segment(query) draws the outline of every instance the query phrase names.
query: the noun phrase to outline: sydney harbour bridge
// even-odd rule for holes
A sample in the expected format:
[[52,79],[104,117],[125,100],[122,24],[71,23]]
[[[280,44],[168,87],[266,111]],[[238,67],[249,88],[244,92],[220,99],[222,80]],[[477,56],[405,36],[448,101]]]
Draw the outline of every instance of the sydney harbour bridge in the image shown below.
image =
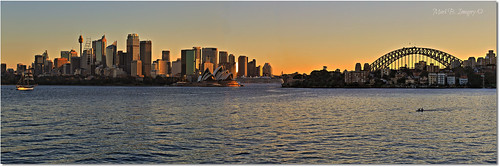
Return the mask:
[[374,71],[382,69],[397,69],[400,67],[406,67],[410,68],[414,67],[414,63],[419,63],[420,61],[424,61],[429,64],[432,63],[437,66],[441,68],[450,68],[462,65],[462,60],[452,55],[442,51],[436,49],[419,47],[403,47],[403,48],[392,51],[382,56],[373,62],[370,66],[370,70]]

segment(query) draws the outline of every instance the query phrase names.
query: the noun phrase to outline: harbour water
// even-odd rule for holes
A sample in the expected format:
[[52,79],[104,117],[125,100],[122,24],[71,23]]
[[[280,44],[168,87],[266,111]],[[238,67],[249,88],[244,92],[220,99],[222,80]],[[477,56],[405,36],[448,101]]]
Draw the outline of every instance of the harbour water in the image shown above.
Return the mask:
[[[34,91],[16,91],[14,86],[1,86],[1,163],[6,164],[30,163],[70,164],[135,163],[185,164],[214,163],[247,164],[270,163],[299,164],[442,164],[486,164],[497,163],[497,98],[496,89],[305,89],[280,88],[279,84],[248,84],[243,87],[126,87],[86,86],[37,86]],[[425,112],[414,112],[418,108],[425,108]]]

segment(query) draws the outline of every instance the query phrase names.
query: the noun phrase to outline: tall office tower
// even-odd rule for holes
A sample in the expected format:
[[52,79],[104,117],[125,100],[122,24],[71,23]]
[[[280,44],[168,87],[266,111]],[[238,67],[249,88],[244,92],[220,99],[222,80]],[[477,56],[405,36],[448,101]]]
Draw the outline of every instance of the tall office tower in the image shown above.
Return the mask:
[[233,63],[237,62],[235,60],[235,56],[233,54],[229,54],[228,58],[228,62]]
[[142,68],[143,68],[141,60],[133,60],[131,63],[131,76],[136,77],[143,77],[143,75]]
[[198,72],[199,73],[200,73],[204,72],[202,68],[202,64],[201,57],[202,54],[201,47],[193,47],[194,52],[195,50],[196,60],[196,68]]
[[270,64],[269,63],[265,63],[262,69],[263,73],[262,77],[263,76],[272,77],[272,68]]
[[152,44],[150,40],[146,40],[148,41],[140,41],[140,58],[142,62],[142,67],[143,65],[142,71],[144,76],[150,77],[151,68],[152,50]]
[[106,66],[110,68],[114,65],[116,64],[115,58],[117,57],[117,41],[114,41],[113,44],[110,45],[106,47]]
[[107,41],[105,37],[105,35],[103,35],[101,39],[93,41],[92,43],[92,47],[94,51],[95,61],[96,59],[95,64],[97,65],[101,65],[105,66],[106,64],[106,45]]
[[196,54],[195,50],[190,49],[188,50],[181,50],[181,76],[188,75],[194,75],[196,71]]
[[80,64],[81,66],[81,57],[71,57],[71,74],[73,74],[76,72],[74,71],[81,68]]
[[45,58],[41,55],[35,55],[35,58],[33,66],[34,70],[34,75],[44,74],[43,73],[43,69],[45,60],[42,58]]
[[256,77],[260,77],[263,76],[262,65],[261,67],[260,65],[256,67]]
[[92,74],[92,71],[96,70],[92,68],[92,60],[91,60],[93,55],[92,51],[94,51],[90,48],[88,49],[83,51],[80,62],[80,68],[84,69],[82,71],[82,73],[83,75],[88,74]]
[[256,75],[256,61],[254,58],[252,61],[248,62],[247,69],[247,76],[250,77],[255,77]]
[[61,51],[61,54],[60,58],[65,58],[69,60],[70,56],[70,51]]
[[361,72],[361,64],[360,63],[356,63],[355,67],[355,71],[359,72],[360,70]]
[[228,59],[228,65],[227,70],[236,77],[237,73],[236,72],[236,67],[237,69],[236,65],[235,56],[233,54],[229,54]]
[[370,71],[370,64],[369,63],[365,63],[363,69],[363,71]]
[[[212,63],[213,65],[212,69],[213,67],[214,71],[217,67],[218,48],[217,50],[217,48],[202,48],[202,63]],[[203,66],[201,71],[203,71],[208,67]]]
[[167,62],[166,61],[161,59],[158,59],[156,60],[157,64],[157,68],[156,66],[157,73],[155,74],[160,75],[167,75],[167,70],[168,70],[167,66]]
[[82,35],[80,35],[78,41],[80,44],[80,56],[82,56],[82,47],[83,39]]
[[130,58],[132,58],[132,60],[140,60],[140,45],[139,38],[138,34],[134,34],[136,33],[132,34],[128,34],[127,41],[127,53]]
[[238,72],[237,77],[240,77],[247,76],[247,70],[248,58],[245,56],[242,55],[238,57]]
[[125,70],[126,68],[126,64],[125,62],[127,61],[125,61],[127,57],[126,52],[124,52],[121,50],[119,51],[117,51],[117,56],[118,58],[115,63],[117,64],[114,64],[120,68],[122,68],[125,72],[129,72],[126,74],[130,74],[130,72]]
[[228,62],[228,55],[227,51],[219,51],[219,64],[225,63]]
[[162,60],[166,62],[166,74],[171,74],[171,65],[170,56],[170,52],[169,50],[166,50],[162,51]]
[[67,63],[68,63],[68,59],[66,58],[55,58],[54,60],[54,64],[55,68],[61,68],[61,66],[62,66]]
[[179,57],[177,60],[172,62],[172,72],[171,76],[176,77],[180,77],[181,75],[181,60]]
[[20,63],[18,63],[16,67],[18,67],[16,69],[16,73],[19,74],[23,74],[26,70],[26,65],[24,65]]
[[487,58],[488,56],[488,60],[486,60],[487,63],[492,64],[496,64],[496,57],[494,51],[495,50],[489,50],[486,56]]

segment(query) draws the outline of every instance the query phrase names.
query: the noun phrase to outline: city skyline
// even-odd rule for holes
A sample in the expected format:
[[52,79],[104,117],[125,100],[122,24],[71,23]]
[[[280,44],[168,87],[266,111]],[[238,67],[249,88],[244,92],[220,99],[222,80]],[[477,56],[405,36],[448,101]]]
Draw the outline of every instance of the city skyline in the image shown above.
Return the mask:
[[[60,51],[79,50],[78,36],[82,34],[85,41],[88,36],[97,41],[104,34],[109,41],[118,41],[116,49],[126,51],[126,34],[135,33],[140,34],[142,40],[154,41],[152,47],[152,60],[161,59],[161,50],[171,50],[171,61],[181,57],[181,50],[199,46],[208,48],[213,47],[238,57],[243,55],[260,60],[259,65],[269,62],[273,67],[273,74],[300,72],[304,74],[327,65],[329,69],[353,70],[356,62],[371,63],[381,56],[395,49],[412,46],[432,47],[451,54],[463,60],[469,57],[482,57],[488,49],[496,51],[496,2],[302,2],[2,2],[2,63],[13,69],[17,63],[29,64],[33,61],[33,56],[47,50],[51,59],[59,57]],[[443,13],[446,9],[482,11],[481,14],[472,15]],[[93,9],[91,13],[78,13],[79,7]],[[193,11],[186,15],[187,8]],[[116,11],[137,11],[116,13]],[[68,12],[60,16],[59,12]],[[130,25],[127,21],[136,22]],[[41,12],[33,16],[35,11]],[[111,17],[117,21],[109,21]],[[377,11],[377,15],[370,15]]]

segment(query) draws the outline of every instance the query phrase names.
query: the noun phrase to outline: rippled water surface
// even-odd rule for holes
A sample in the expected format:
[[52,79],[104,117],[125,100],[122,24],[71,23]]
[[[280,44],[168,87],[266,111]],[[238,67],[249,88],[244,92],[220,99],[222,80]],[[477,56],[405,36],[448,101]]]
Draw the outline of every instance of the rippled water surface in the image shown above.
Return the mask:
[[[240,88],[170,87],[39,86],[32,92],[15,91],[13,86],[1,86],[1,163],[140,163],[244,163],[339,164],[343,163],[358,164],[395,164],[405,163],[420,164],[435,163],[458,164],[469,163],[480,164],[497,163],[497,114],[496,89],[296,89],[282,88],[278,85],[249,85]],[[430,111],[416,113],[416,109],[421,107]]]

